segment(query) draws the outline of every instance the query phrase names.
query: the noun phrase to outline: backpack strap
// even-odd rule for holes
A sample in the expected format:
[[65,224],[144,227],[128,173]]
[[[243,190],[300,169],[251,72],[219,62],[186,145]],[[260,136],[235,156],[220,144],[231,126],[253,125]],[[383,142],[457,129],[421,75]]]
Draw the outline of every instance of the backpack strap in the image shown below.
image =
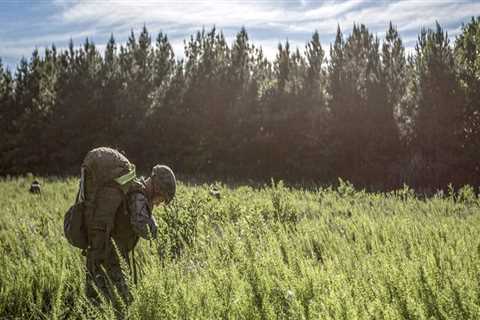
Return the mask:
[[85,199],[85,167],[82,166],[81,169],[81,173],[79,183],[79,189],[76,198],[75,203],[83,202]]
[[131,164],[129,172],[113,180],[121,186],[127,185],[126,184],[136,178],[136,172],[135,165]]

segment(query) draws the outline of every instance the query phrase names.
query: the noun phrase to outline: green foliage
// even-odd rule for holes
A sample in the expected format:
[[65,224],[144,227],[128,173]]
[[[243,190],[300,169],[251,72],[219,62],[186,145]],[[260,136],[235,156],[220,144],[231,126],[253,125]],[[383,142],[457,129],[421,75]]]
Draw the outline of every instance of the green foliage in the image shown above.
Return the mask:
[[445,185],[447,180],[453,178],[448,175],[454,167],[460,177],[466,173],[459,170],[462,166],[461,159],[458,154],[462,152],[462,134],[463,129],[462,120],[463,114],[462,107],[463,103],[455,68],[453,51],[447,35],[437,22],[435,30],[423,30],[419,36],[413,65],[415,69],[415,78],[413,82],[415,95],[412,104],[414,110],[413,123],[413,129],[412,150],[420,160],[417,170],[422,171],[425,180],[430,186],[438,187]]
[[193,244],[197,233],[198,209],[203,206],[203,201],[195,195],[187,201],[174,201],[170,206],[162,208],[164,209],[159,222],[159,236],[160,234],[159,252],[161,257],[167,257],[169,256],[175,258],[179,257],[185,248]]
[[[480,158],[480,56],[479,52],[480,48],[480,17],[473,18],[469,23],[463,26],[462,32],[455,42],[455,50],[456,68],[459,75],[460,85],[465,96],[465,108],[464,106],[465,121],[464,138],[467,158],[471,160]],[[468,172],[470,177],[474,180],[480,178],[480,168],[475,161],[469,161],[470,164]]]
[[[394,35],[388,35],[383,48],[383,57],[381,56],[379,39],[369,32],[366,26],[354,24],[352,32],[344,41],[339,28],[336,39],[331,51],[330,74],[329,74],[331,121],[332,138],[330,144],[334,160],[333,165],[338,176],[369,185],[374,185],[376,181],[383,180],[385,184],[392,184],[385,172],[396,160],[396,152],[400,149],[397,125],[394,115],[394,111],[398,101],[392,97],[396,79],[392,77],[396,70],[391,70],[399,54],[403,54],[401,43],[396,44],[396,49],[390,49],[390,42],[394,41]],[[396,56],[392,56],[394,50],[401,51]],[[390,33],[396,32],[391,26]]]
[[[440,192],[430,199],[421,199],[408,187],[387,193],[369,193],[355,189],[351,183],[340,180],[337,187],[318,188],[309,191],[287,187],[282,181],[256,189],[249,187],[232,188],[217,184],[221,199],[210,196],[210,186],[179,185],[178,196],[170,207],[156,209],[154,213],[160,226],[158,239],[152,242],[141,240],[135,252],[141,276],[137,286],[131,285],[134,302],[123,311],[128,319],[340,319],[476,319],[480,318],[479,253],[480,202],[476,190],[469,186],[444,194]],[[42,195],[31,195],[27,191],[33,176],[22,178],[8,178],[0,181],[2,210],[0,225],[0,318],[51,319],[115,319],[115,311],[111,305],[91,306],[84,295],[84,257],[63,238],[62,223],[63,213],[73,201],[77,185],[77,180],[41,179]]]
[[453,50],[448,36],[438,24],[434,30],[426,29],[420,33],[415,52],[406,59],[404,45],[396,29],[391,22],[382,41],[363,24],[354,24],[350,33],[343,34],[339,26],[327,60],[321,44],[322,35],[315,31],[304,48],[294,48],[288,40],[280,44],[274,61],[267,60],[262,49],[252,43],[245,28],[241,28],[231,43],[215,27],[198,31],[185,41],[183,59],[178,59],[166,34],[160,31],[154,38],[144,26],[138,34],[132,30],[126,43],[118,46],[112,34],[102,55],[91,39],[76,47],[71,40],[68,49],[46,48],[44,53],[34,50],[31,56],[20,61],[14,74],[0,66],[0,121],[3,139],[0,143],[0,175],[33,172],[40,174],[75,174],[84,155],[92,148],[106,145],[120,149],[143,171],[160,161],[188,174],[212,176],[216,178],[250,178],[268,182],[271,177],[291,182],[334,183],[339,176],[361,186],[378,190],[402,187],[403,183],[433,190],[452,184],[456,187],[466,184],[478,185],[480,178],[479,153],[480,147],[479,72],[478,49],[479,19],[472,18],[457,38]]
[[271,190],[271,199],[273,207],[273,220],[285,224],[295,224],[298,218],[295,209],[291,205],[292,202],[289,196],[288,188],[285,187],[283,181],[276,183],[272,179]]

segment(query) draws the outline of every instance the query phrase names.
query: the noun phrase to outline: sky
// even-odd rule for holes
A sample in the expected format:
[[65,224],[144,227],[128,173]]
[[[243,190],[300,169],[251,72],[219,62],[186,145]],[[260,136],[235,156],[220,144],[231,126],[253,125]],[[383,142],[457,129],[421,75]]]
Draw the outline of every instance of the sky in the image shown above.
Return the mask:
[[61,50],[67,48],[70,38],[77,47],[87,39],[92,40],[101,51],[112,33],[118,43],[125,43],[132,29],[137,35],[145,25],[154,40],[160,31],[167,34],[178,58],[183,58],[184,41],[203,27],[208,30],[214,26],[223,31],[230,44],[241,27],[245,27],[252,42],[263,49],[268,58],[274,59],[279,42],[289,41],[292,47],[303,49],[316,29],[319,33],[323,48],[327,51],[335,36],[338,24],[347,36],[354,23],[362,23],[382,40],[390,20],[397,27],[408,52],[414,49],[421,28],[434,28],[436,20],[448,32],[452,41],[461,31],[462,23],[468,23],[472,16],[480,16],[480,0],[404,0],[396,1],[374,0],[330,0],[326,1],[312,0],[213,0],[209,1],[195,0],[184,1],[142,0],[131,1],[123,0],[0,0],[0,58],[12,71],[23,56],[29,59],[34,48],[43,49],[54,44]]

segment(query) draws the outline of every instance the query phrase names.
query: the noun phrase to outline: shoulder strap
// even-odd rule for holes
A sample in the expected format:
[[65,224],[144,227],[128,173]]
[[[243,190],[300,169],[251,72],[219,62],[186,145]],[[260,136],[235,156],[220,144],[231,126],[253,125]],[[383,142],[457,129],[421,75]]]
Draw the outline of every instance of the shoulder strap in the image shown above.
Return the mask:
[[129,172],[124,175],[114,179],[115,182],[122,186],[126,185],[129,182],[136,178],[136,172],[135,165],[131,164]]

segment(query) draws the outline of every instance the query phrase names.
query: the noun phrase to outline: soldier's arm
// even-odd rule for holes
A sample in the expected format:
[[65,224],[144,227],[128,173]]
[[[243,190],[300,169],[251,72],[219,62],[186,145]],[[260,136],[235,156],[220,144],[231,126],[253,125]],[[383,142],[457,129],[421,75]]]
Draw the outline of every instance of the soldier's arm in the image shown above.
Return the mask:
[[130,218],[130,222],[134,231],[141,237],[145,239],[156,238],[158,226],[152,214],[146,198],[142,193],[135,193],[130,196],[129,200]]

